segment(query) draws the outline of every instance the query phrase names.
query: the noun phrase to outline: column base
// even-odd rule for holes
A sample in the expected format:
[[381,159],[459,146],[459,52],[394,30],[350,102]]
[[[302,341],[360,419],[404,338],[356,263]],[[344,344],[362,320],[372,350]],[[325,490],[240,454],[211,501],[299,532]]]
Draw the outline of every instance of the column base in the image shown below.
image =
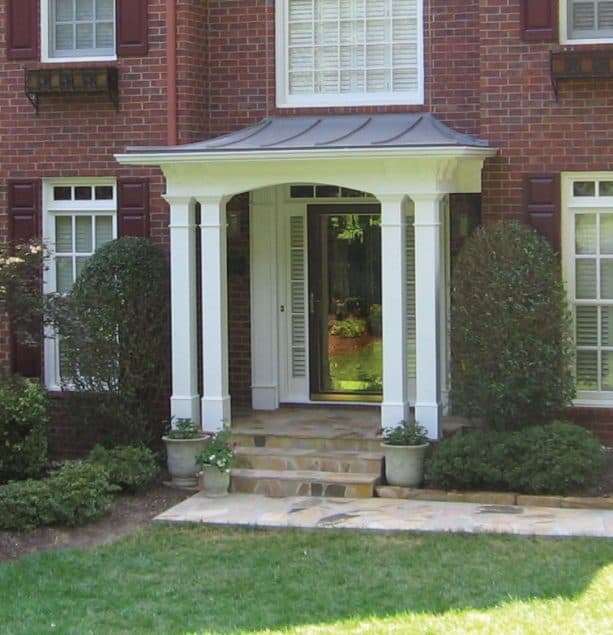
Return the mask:
[[439,403],[416,402],[415,407],[415,420],[426,429],[430,440],[436,440],[440,439],[442,435],[441,418],[441,407]]
[[402,421],[408,421],[410,411],[408,402],[392,403],[389,402],[381,404],[381,427],[384,429],[392,428]]
[[228,396],[219,398],[207,397],[202,397],[202,429],[208,432],[216,432],[222,429],[225,425],[229,427],[231,424],[231,398]]
[[170,411],[173,419],[190,419],[199,426],[200,422],[200,400],[199,395],[173,395],[170,399]]

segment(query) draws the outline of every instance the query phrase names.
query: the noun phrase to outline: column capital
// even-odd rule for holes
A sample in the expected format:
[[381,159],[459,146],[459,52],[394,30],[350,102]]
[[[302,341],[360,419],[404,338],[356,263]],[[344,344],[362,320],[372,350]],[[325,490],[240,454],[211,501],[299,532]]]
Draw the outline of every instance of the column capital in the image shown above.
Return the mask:
[[163,194],[162,197],[170,206],[180,206],[184,205],[187,206],[194,203],[194,198],[191,196],[178,195],[168,194]]
[[445,192],[427,192],[425,193],[414,193],[409,195],[411,199],[415,204],[420,203],[437,203],[441,201],[449,193]]
[[195,194],[194,197],[197,202],[202,206],[220,206],[231,198],[230,196],[219,194]]
[[408,194],[405,192],[387,192],[385,193],[374,193],[376,197],[382,205],[388,204],[389,205],[398,204],[403,205],[408,197]]

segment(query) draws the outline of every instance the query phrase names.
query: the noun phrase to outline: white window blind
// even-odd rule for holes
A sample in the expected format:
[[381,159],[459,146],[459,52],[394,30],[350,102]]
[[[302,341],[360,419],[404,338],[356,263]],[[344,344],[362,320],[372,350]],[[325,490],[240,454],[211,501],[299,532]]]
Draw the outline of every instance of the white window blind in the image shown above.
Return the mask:
[[414,103],[421,90],[421,0],[287,0],[286,43],[286,89],[288,98],[304,96],[319,96],[321,100],[357,95],[374,97],[394,94],[405,97],[406,103]]
[[568,0],[568,14],[567,18],[568,26],[568,32],[570,39],[584,39],[613,38],[613,0]]
[[49,19],[50,53],[52,57],[100,56],[113,55],[115,51],[115,0],[49,0]]

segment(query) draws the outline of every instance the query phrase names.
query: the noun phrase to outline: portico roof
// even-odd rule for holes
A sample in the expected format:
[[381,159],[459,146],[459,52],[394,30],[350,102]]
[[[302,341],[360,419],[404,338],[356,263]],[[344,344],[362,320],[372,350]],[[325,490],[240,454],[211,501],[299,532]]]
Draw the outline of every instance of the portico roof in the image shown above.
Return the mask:
[[267,117],[255,125],[218,137],[193,143],[173,146],[128,147],[123,155],[117,156],[121,163],[133,163],[136,156],[170,160],[190,157],[211,158],[228,158],[243,155],[272,157],[277,154],[333,154],[358,150],[391,156],[401,154],[422,154],[427,149],[442,154],[474,154],[485,156],[494,154],[495,150],[487,141],[453,130],[429,113],[393,113],[389,114],[374,114],[283,116]]

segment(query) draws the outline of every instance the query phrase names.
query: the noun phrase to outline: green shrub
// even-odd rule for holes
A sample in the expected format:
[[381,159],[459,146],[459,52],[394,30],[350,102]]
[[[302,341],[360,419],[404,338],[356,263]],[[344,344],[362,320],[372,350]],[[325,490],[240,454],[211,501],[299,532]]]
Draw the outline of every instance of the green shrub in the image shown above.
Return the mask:
[[518,223],[499,224],[478,228],[466,242],[454,266],[451,312],[452,402],[455,412],[470,416],[483,417],[489,425],[504,429],[519,428],[547,421],[559,410],[569,404],[574,395],[574,381],[572,375],[573,351],[570,318],[558,260],[546,240],[526,226]]
[[153,480],[158,472],[158,468],[154,455],[150,449],[142,446],[120,446],[110,449],[106,449],[98,445],[93,448],[88,458],[88,462],[104,467],[107,471],[110,482],[124,490],[134,491]]
[[429,484],[447,489],[481,489],[504,490],[535,494],[567,494],[595,484],[603,468],[603,454],[601,446],[588,430],[567,422],[555,422],[544,426],[536,426],[517,431],[504,431],[486,430],[457,435],[442,441],[437,445],[426,465],[426,479]]
[[52,491],[46,479],[35,480],[29,479],[24,481],[14,481],[4,485],[0,485],[0,529],[19,530],[33,529],[39,526],[52,524],[54,517],[50,502],[52,498]]
[[51,506],[54,523],[71,526],[80,525],[98,517],[108,510],[113,502],[112,493],[120,489],[110,484],[107,470],[102,466],[85,462],[83,463],[67,463],[59,470],[46,479],[51,492]]
[[334,322],[329,331],[331,335],[337,336],[343,338],[356,338],[365,334],[367,330],[367,325],[366,320],[359,318],[347,318],[347,319]]
[[548,425],[528,428],[513,437],[513,452],[516,457],[521,457],[521,461],[514,464],[506,463],[506,478],[510,489],[535,494],[558,493],[565,494],[596,483],[603,468],[604,455],[600,443],[588,430],[568,422],[558,421]]
[[39,474],[47,463],[47,413],[48,401],[46,392],[39,382],[24,379],[17,376],[0,377],[0,483],[13,479],[22,479]]
[[119,488],[109,483],[108,475],[104,467],[88,463],[68,463],[46,478],[12,482],[0,486],[0,529],[33,529],[38,526],[55,524],[72,526],[83,524],[101,515],[108,510],[112,502],[112,493]]
[[49,318],[62,340],[62,376],[67,384],[77,389],[77,393],[72,395],[72,404],[80,398],[84,402],[79,409],[86,427],[100,429],[99,422],[104,422],[108,428],[99,433],[111,444],[148,444],[162,435],[163,420],[167,417],[167,396],[169,392],[169,289],[168,264],[164,253],[158,245],[145,238],[124,237],[101,246],[87,262],[68,296],[53,296],[48,305]]

